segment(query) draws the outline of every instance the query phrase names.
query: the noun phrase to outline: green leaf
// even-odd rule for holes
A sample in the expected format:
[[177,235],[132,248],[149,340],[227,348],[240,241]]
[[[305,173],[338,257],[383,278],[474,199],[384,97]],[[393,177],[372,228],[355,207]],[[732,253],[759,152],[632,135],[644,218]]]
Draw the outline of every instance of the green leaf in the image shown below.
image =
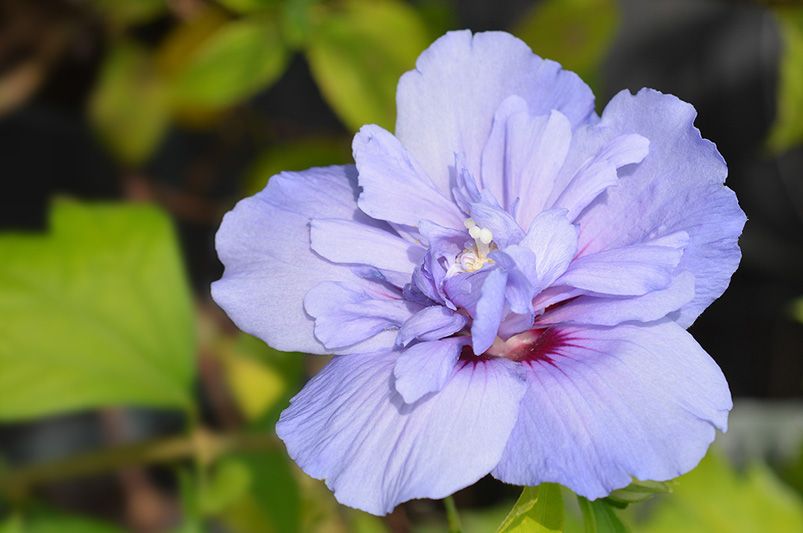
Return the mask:
[[302,47],[310,35],[312,28],[312,20],[317,7],[324,0],[286,0],[282,3],[281,18],[282,33],[288,45],[295,49]]
[[765,466],[757,464],[748,468],[743,476],[733,471],[726,462],[715,454],[710,453],[695,470],[678,478],[671,495],[657,501],[654,513],[638,530],[647,533],[673,533],[679,531],[686,533],[700,533],[719,532],[738,533],[799,531],[803,520],[803,505],[798,495],[780,482]]
[[122,529],[110,524],[87,517],[69,514],[46,508],[37,508],[25,515],[15,515],[0,524],[0,533],[122,533]]
[[95,88],[90,101],[90,117],[101,139],[120,160],[127,164],[138,164],[147,159],[162,139],[168,123],[168,95],[165,87],[155,74],[155,70],[145,51],[131,43],[121,42],[114,46],[108,53],[100,72],[99,81]]
[[612,492],[605,500],[610,504],[616,507],[623,508],[630,504],[640,502],[651,498],[657,494],[671,492],[671,487],[667,482],[647,481],[635,481],[626,487]]
[[628,530],[621,521],[616,514],[613,507],[603,500],[590,501],[583,497],[578,496],[578,501],[583,516],[585,533],[627,533]]
[[364,124],[374,123],[389,129],[394,128],[396,86],[400,76],[415,66],[415,60],[428,44],[427,28],[414,9],[402,2],[390,0],[349,0],[328,11],[320,10],[317,22],[307,44],[307,55],[313,75],[325,98],[347,127],[355,131]]
[[252,481],[251,474],[247,465],[234,458],[226,458],[216,464],[214,470],[200,492],[198,504],[202,514],[218,514],[224,510],[233,503],[247,494]]
[[803,142],[803,8],[779,8],[776,12],[784,48],[781,56],[779,78],[776,117],[769,136],[768,143],[771,150],[777,153]]
[[616,0],[546,0],[537,4],[527,16],[513,28],[513,33],[530,45],[536,53],[543,57],[557,61],[566,68],[577,72],[593,89],[597,89],[600,65],[615,35],[618,24],[618,13]]
[[273,7],[280,3],[280,0],[218,0],[219,3],[228,9],[232,11],[245,14],[263,10]]
[[220,516],[220,520],[229,525],[232,530],[244,533],[258,533],[269,531],[292,533],[300,531],[301,511],[301,501],[298,486],[284,451],[276,451],[237,455],[233,457],[247,469],[250,477],[250,489],[230,505],[226,509]]
[[498,533],[535,533],[562,532],[564,524],[564,509],[560,486],[552,483],[545,483],[535,487],[525,487],[521,495],[508,515],[499,527]]
[[191,300],[171,224],[158,209],[144,205],[97,204],[91,205],[59,200],[51,210],[51,229],[48,235],[2,234],[0,240],[0,351],[0,420],[25,419],[78,409],[112,405],[134,405],[191,409],[194,368],[195,334]]
[[140,24],[145,23],[163,14],[167,11],[167,2],[164,0],[140,0],[132,1],[110,0],[93,0],[92,4],[101,14],[104,18],[113,24],[123,26]]
[[225,24],[212,34],[177,72],[171,86],[171,93],[173,104],[180,108],[197,107],[208,109],[224,108],[238,103],[274,82],[283,72],[287,59],[287,50],[281,39],[276,23],[271,18],[254,18],[235,21]]

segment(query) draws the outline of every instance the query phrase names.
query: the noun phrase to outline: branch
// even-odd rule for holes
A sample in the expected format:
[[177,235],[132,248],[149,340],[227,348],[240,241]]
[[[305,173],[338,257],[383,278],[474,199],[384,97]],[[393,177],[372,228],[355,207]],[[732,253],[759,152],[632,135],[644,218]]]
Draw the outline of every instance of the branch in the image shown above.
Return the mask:
[[19,500],[25,497],[34,486],[69,479],[85,477],[133,465],[169,463],[182,459],[193,457],[204,464],[210,464],[220,457],[229,453],[239,451],[263,451],[276,449],[277,445],[275,437],[267,434],[251,434],[247,433],[217,434],[201,429],[187,436],[153,440],[119,446],[81,454],[49,462],[23,467],[0,474],[0,493],[7,495],[11,500]]

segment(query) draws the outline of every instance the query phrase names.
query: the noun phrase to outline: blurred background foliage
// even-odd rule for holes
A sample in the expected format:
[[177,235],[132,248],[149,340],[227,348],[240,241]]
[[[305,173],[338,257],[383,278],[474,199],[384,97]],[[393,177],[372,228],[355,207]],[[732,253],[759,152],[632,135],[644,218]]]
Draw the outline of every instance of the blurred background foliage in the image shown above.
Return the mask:
[[471,0],[0,0],[0,170],[6,185],[0,223],[0,532],[224,531],[247,532],[427,532],[447,529],[439,502],[413,501],[382,519],[338,506],[323,484],[305,477],[291,462],[271,429],[281,409],[325,359],[277,352],[237,330],[211,302],[207,285],[220,274],[212,237],[222,215],[237,199],[260,190],[275,172],[350,161],[350,137],[365,122],[394,128],[396,81],[430,42],[449,29],[505,29],[521,37],[538,53],[580,73],[594,88],[600,108],[618,89],[651,86],[696,104],[702,133],[715,141],[732,168],[729,180],[750,219],[743,240],[744,259],[728,293],[697,322],[692,331],[723,367],[737,400],[730,427],[698,469],[664,486],[638,485],[600,502],[577,501],[556,485],[521,491],[486,479],[456,495],[464,531],[548,531],[743,532],[803,530],[803,409],[803,34],[803,7],[794,1],[638,0],[559,0],[490,2]]

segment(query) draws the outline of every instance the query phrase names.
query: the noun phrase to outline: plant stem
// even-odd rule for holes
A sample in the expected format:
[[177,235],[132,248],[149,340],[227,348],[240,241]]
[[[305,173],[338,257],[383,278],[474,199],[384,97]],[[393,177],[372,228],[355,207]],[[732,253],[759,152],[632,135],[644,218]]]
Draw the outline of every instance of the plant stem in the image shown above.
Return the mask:
[[40,484],[88,476],[128,466],[171,462],[182,459],[193,457],[203,464],[209,464],[221,456],[234,451],[274,450],[277,444],[274,437],[266,434],[250,434],[246,433],[218,434],[200,429],[186,436],[168,438],[123,445],[43,463],[24,467],[0,474],[0,493],[8,495],[13,501],[24,498],[33,487]]
[[449,533],[459,533],[463,532],[457,507],[452,496],[449,496],[443,499],[446,512]]

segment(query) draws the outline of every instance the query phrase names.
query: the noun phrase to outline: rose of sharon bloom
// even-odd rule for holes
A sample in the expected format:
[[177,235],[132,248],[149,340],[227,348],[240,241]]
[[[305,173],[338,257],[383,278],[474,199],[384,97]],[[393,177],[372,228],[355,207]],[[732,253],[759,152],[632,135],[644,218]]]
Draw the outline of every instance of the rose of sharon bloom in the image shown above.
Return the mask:
[[694,126],[695,110],[677,98],[648,89],[617,94],[598,117],[594,111],[592,92],[576,75],[533,54],[525,44],[507,33],[445,34],[420,56],[415,69],[401,77],[397,92],[398,116],[395,135],[373,124],[362,128],[352,142],[356,166],[336,166],[277,174],[262,192],[239,203],[224,219],[216,243],[226,273],[212,286],[213,296],[239,327],[278,349],[336,355],[293,399],[276,428],[294,461],[310,476],[324,480],[341,503],[377,514],[389,513],[397,504],[415,498],[442,498],[488,475],[519,486],[555,481],[592,500],[639,480],[667,480],[691,470],[704,455],[718,428],[725,431],[732,400],[720,368],[685,330],[724,291],[741,257],[737,241],[746,220],[733,192],[723,185],[728,168],[716,149]]

